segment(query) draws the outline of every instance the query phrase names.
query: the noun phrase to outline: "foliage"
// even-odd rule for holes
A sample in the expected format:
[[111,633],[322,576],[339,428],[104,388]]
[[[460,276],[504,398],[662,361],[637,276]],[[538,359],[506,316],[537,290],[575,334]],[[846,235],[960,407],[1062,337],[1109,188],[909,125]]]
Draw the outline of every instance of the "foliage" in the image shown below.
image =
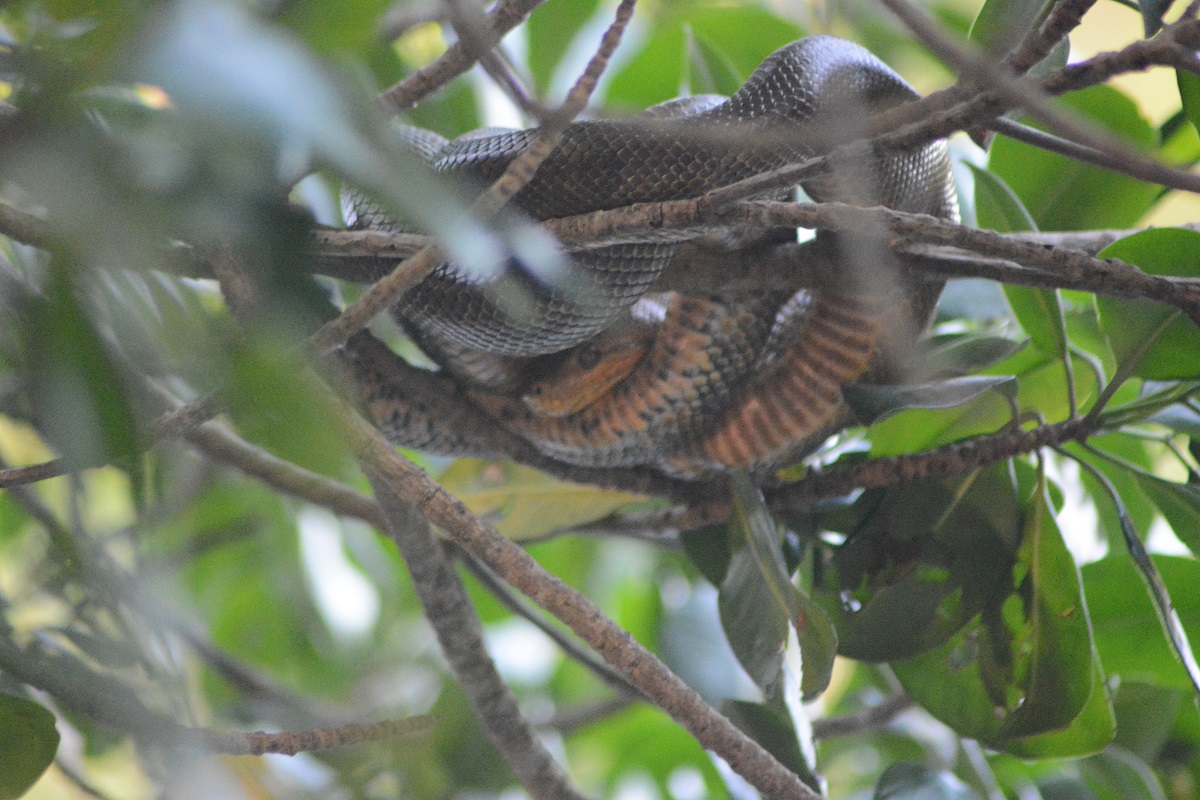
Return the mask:
[[[438,237],[453,258],[486,270],[526,243],[526,227],[476,220],[463,193],[425,171],[374,112],[372,97],[443,52],[450,25],[420,20],[380,37],[383,3],[22,0],[0,9],[2,76],[20,113],[5,122],[0,164],[5,206],[37,213],[47,230],[36,243],[0,220],[0,455],[26,465],[62,457],[71,474],[0,493],[0,797],[138,797],[199,787],[229,796],[498,797],[515,783],[438,654],[396,548],[363,521],[249,477],[194,440],[157,429],[164,387],[184,398],[218,396],[236,433],[274,455],[361,492],[369,488],[326,400],[309,390],[297,345],[359,288],[313,275],[313,220],[336,226],[342,184],[370,192],[399,217]],[[1100,277],[1090,291],[1006,285],[1006,303],[966,303],[967,285],[952,283],[930,338],[925,380],[912,386],[850,386],[845,396],[863,422],[816,456],[826,470],[915,453],[973,437],[1086,416],[1088,440],[802,507],[776,505],[743,475],[733,476],[731,521],[676,533],[666,500],[570,484],[514,464],[410,455],[561,580],[583,592],[805,782],[839,798],[1188,798],[1200,796],[1200,675],[1187,643],[1200,637],[1200,331],[1177,307],[1107,294]],[[621,695],[584,660],[561,651],[474,577],[467,583],[502,674],[585,793],[607,797],[753,796],[742,780],[656,707]],[[865,2],[806,8],[771,2],[646,2],[595,98],[598,107],[629,112],[684,93],[729,92],[773,49],[808,32],[831,31],[865,43],[926,89],[945,79],[945,66]],[[1180,193],[1000,136],[986,152],[955,140],[965,218],[998,232],[1135,228]],[[433,733],[310,753],[296,760],[220,759],[159,747],[134,708],[115,718],[97,698],[126,691],[151,713],[204,728],[297,730],[431,713]],[[1186,169],[1200,161],[1197,76],[1180,71],[1177,110],[1162,123],[1148,121],[1136,98],[1109,84],[1069,93],[1062,105],[1121,137],[1122,144]],[[511,55],[540,96],[562,97],[613,12],[608,2],[551,0],[521,28]],[[242,330],[189,255],[224,246],[247,253],[268,286],[261,324]],[[1200,279],[1200,233],[1180,228],[1132,233],[1099,254],[1166,279]],[[1026,0],[938,1],[929,8],[959,38],[1012,43],[1050,4]],[[495,88],[477,71],[423,102],[408,118],[450,136],[486,123]],[[869,710],[902,690],[918,707],[873,724]],[[76,692],[52,688],[57,670],[93,678]],[[866,713],[853,735],[832,736],[828,720]],[[1142,3],[1146,31],[1161,28],[1162,3]],[[1102,557],[1072,558],[1073,545],[1103,548]],[[420,14],[402,2],[387,15]]]

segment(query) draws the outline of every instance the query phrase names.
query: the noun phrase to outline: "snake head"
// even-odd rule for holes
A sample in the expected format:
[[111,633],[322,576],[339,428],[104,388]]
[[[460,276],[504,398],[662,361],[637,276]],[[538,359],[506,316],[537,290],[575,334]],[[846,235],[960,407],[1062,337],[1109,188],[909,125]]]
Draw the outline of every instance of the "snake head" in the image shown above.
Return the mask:
[[649,324],[634,322],[607,330],[591,340],[573,348],[547,372],[528,386],[522,400],[531,411],[542,417],[565,417],[583,410],[605,395],[628,376],[646,355],[651,346],[654,330]]

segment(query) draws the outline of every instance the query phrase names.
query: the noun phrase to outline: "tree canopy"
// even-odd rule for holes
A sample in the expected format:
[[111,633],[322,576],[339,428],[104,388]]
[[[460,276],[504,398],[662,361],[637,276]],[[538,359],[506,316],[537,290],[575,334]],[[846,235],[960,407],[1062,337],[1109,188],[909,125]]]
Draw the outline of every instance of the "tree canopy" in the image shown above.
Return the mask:
[[[0,776],[0,798],[291,797],[938,798],[1192,798],[1200,796],[1200,463],[1200,95],[1200,9],[1150,0],[888,0],[827,3],[566,0],[293,2],[21,0],[0,7],[5,104],[0,109]],[[447,258],[481,269],[512,254],[584,246],[652,228],[683,229],[717,223],[823,233],[704,253],[659,280],[673,291],[828,289],[844,277],[822,244],[828,232],[866,231],[905,277],[949,282],[922,347],[919,380],[843,386],[854,421],[801,463],[762,476],[735,472],[695,479],[650,468],[565,465],[498,427],[383,312]],[[500,211],[541,157],[532,145],[480,199],[430,170],[388,123],[394,117],[450,138],[489,125],[540,126],[547,145],[575,117],[624,117],[681,95],[731,94],[776,47],[817,32],[861,42],[926,96],[864,122],[862,138],[800,167],[818,171],[855,147],[906,148],[949,136],[962,222],[836,203],[761,201],[764,186],[532,225]],[[395,388],[500,458],[453,458],[392,447],[360,413],[337,353],[367,328],[400,355]],[[406,232],[346,230],[341,191],[364,192],[407,223]],[[794,186],[786,166],[771,185]]]

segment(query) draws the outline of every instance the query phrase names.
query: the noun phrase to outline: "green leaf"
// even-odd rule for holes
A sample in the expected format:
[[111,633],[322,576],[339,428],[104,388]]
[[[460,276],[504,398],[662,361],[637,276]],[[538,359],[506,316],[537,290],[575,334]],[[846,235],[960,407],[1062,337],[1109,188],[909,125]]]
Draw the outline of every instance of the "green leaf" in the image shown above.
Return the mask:
[[682,27],[673,26],[659,29],[652,33],[638,53],[621,69],[613,74],[605,95],[605,102],[609,105],[639,111],[661,102],[678,96],[682,85],[685,60],[686,37]]
[[1021,738],[1005,739],[999,735],[1007,714],[987,686],[987,675],[996,671],[998,665],[989,661],[992,653],[982,643],[990,635],[980,616],[940,648],[915,659],[899,662],[892,665],[903,687],[921,706],[962,736],[976,739],[987,746],[1027,758],[1058,758],[1086,755],[1100,751],[1111,741],[1115,732],[1115,722],[1098,660],[1094,662],[1091,678],[1092,692],[1080,715],[1063,729]]
[[757,67],[770,52],[803,36],[803,31],[792,22],[751,6],[682,5],[666,6],[669,14],[654,30],[628,64],[613,76],[606,95],[607,104],[640,110],[677,96],[689,78],[699,77],[687,73],[692,40],[703,41],[704,59],[719,54],[719,72],[726,77],[714,83],[724,90],[734,88]]
[[1027,334],[1038,348],[1049,354],[1065,359],[1069,345],[1061,296],[1059,290],[1043,290],[1005,285],[1004,291],[1014,314]]
[[1038,228],[1033,218],[1010,187],[995,173],[968,163],[974,177],[976,213],[980,227],[1001,232],[1036,232]]
[[1187,634],[1162,576],[1144,546],[1120,496],[1110,482],[1097,473],[1092,474],[1100,480],[1116,508],[1126,546],[1135,566],[1150,596],[1162,630],[1183,667],[1199,702],[1200,700],[1200,664],[1198,664]]
[[1044,476],[1026,516],[1023,546],[1017,569],[1027,572],[1029,591],[1023,593],[1031,604],[1028,614],[1029,638],[1017,646],[1030,649],[1028,675],[1023,702],[1008,716],[1000,735],[1010,739],[1063,728],[1079,715],[1093,691],[1092,678],[1093,646],[1090,623],[1078,572],[1055,521],[1046,494]]
[[1004,751],[1018,757],[1028,759],[1046,759],[1088,755],[1100,752],[1111,743],[1118,729],[1114,713],[1112,700],[1109,694],[1099,656],[1093,656],[1091,677],[1092,691],[1081,713],[1064,729],[1019,739],[1005,741],[1001,746]]
[[1098,800],[1166,800],[1167,796],[1149,764],[1123,748],[1112,746],[1081,764],[1081,775]]
[[387,0],[370,0],[349,4],[332,4],[318,0],[293,0],[283,6],[277,20],[294,31],[317,52],[327,56],[353,54],[361,55],[374,43],[378,35],[378,24],[380,16],[389,4]]
[[791,584],[784,570],[781,551],[776,562],[772,557],[773,549],[766,539],[774,541],[775,529],[763,505],[751,497],[749,508],[746,504],[745,492],[735,492],[735,514],[730,526],[730,534],[738,543],[718,595],[718,608],[723,629],[738,660],[756,685],[768,692],[779,681],[793,608],[785,584]]
[[1010,397],[1016,397],[1017,381],[1013,376],[967,376],[930,383],[906,385],[853,384],[843,387],[843,396],[861,423],[870,425],[883,420],[902,410],[917,408],[930,409],[952,408],[966,404],[993,390]]
[[744,473],[737,472],[730,478],[735,503],[731,531],[741,546],[734,552],[718,597],[718,606],[723,628],[738,659],[757,684],[769,695],[779,679],[789,623],[795,627],[802,657],[801,689],[806,698],[819,693],[828,685],[837,648],[837,634],[823,608],[792,584],[787,571],[775,526],[761,493]]
[[1195,555],[1200,554],[1200,490],[1195,485],[1175,483],[1138,470],[1131,470],[1139,485],[1153,503],[1158,507],[1176,535]]
[[[890,456],[938,446],[975,435],[994,432],[1012,420],[1012,411],[1008,403],[995,393],[987,393],[964,405],[946,409],[912,409],[903,411],[870,427],[869,434],[873,456]],[[1065,390],[1063,362],[1047,357],[1040,349],[1026,348],[1013,356],[986,369],[986,373],[996,375],[1017,375],[1018,381],[1017,407],[1022,411],[1035,411],[1048,420],[1064,419],[1069,413],[1068,396]],[[1098,391],[1095,376],[1077,357],[1072,359],[1078,397],[1081,403]]]
[[951,773],[943,771],[935,771],[922,764],[907,762],[901,762],[890,765],[881,776],[873,796],[874,800],[979,800],[979,795]]
[[863,493],[855,504],[867,509],[853,529],[837,528],[848,535],[848,541],[835,551],[822,584],[813,590],[837,625],[841,654],[859,660],[891,662],[916,656],[942,645],[980,611],[991,598],[1007,593],[1006,582],[1019,541],[1017,500],[1007,470],[995,466],[966,478],[941,482],[920,481],[899,489]]
[[1119,732],[1113,743],[1152,763],[1158,760],[1166,747],[1175,745],[1172,734],[1183,713],[1195,716],[1186,692],[1176,689],[1169,689],[1129,680],[1122,680],[1113,702]]
[[[892,665],[905,689],[931,713],[961,734],[997,749],[1046,757],[1096,752],[1112,738],[1111,710],[1093,648],[1087,612],[1074,563],[1053,520],[1045,480],[1027,468],[1017,473],[1020,486],[1037,486],[1024,512],[1021,548],[1003,583],[987,593],[979,613],[965,627],[930,653]],[[978,496],[992,499],[998,494],[984,486]]]
[[689,94],[714,94],[729,96],[736,92],[744,80],[730,60],[718,47],[703,36],[695,34],[690,27],[686,27],[687,40],[686,87]]
[[[1156,686],[1180,689],[1190,689],[1190,683],[1164,636],[1155,611],[1137,571],[1126,554],[1116,553],[1082,568],[1084,587],[1088,598],[1097,649],[1107,671],[1125,681],[1142,681]],[[1169,588],[1175,609],[1189,634],[1200,639],[1200,562],[1186,557],[1154,555],[1153,561],[1161,578]]]
[[246,438],[264,447],[279,457],[327,475],[340,476],[349,470],[352,460],[344,437],[336,426],[329,424],[338,412],[327,404],[322,395],[310,382],[312,378],[302,361],[298,359],[288,343],[264,337],[233,348],[229,364],[231,379],[227,396],[230,414],[238,428]]
[[715,586],[720,586],[729,568],[731,556],[728,533],[725,525],[710,525],[702,528],[683,531],[680,537],[684,552],[705,578]]
[[1153,422],[1163,425],[1188,436],[1194,443],[1200,439],[1200,413],[1181,403],[1175,403],[1153,413],[1147,418]]
[[753,5],[700,3],[689,9],[677,19],[680,25],[685,25],[697,36],[721,53],[723,59],[727,59],[736,74],[744,78],[756,69],[767,55],[779,48],[805,35],[805,31],[790,19],[776,15]]
[[[999,135],[989,153],[988,167],[1014,191],[1042,230],[1078,230],[1133,227],[1160,196],[1160,188],[1018,142]],[[1126,140],[1137,149],[1150,150],[1157,146],[1156,132],[1141,116],[1135,103],[1112,87],[1098,86],[1070,94],[1061,101],[1070,109],[1091,117]]]
[[599,0],[574,0],[574,2],[545,3],[529,19],[524,28],[528,36],[528,64],[536,90],[544,95],[550,88],[552,79],[564,56],[570,52],[576,36],[586,23],[593,18],[599,5]]
[[[1200,378],[1200,360],[1194,356],[1200,349],[1200,329],[1176,309],[1150,300],[1131,300],[1101,297],[1097,301],[1102,328],[1119,363],[1138,360],[1133,374],[1146,379],[1159,380]],[[1200,278],[1200,233],[1182,229],[1165,228],[1147,230],[1119,240],[1099,254],[1101,258],[1117,258],[1132,264],[1151,274],[1175,277]]]
[[1028,344],[1028,340],[1018,341],[998,336],[977,336],[969,335],[944,338],[935,337],[933,341],[934,347],[929,355],[928,368],[933,375],[942,376],[950,376],[966,374],[989,367],[1017,353]]
[[[1061,296],[1057,290],[1044,290],[1005,285],[1003,289],[1015,316],[1036,346],[1050,354],[1065,359],[1068,345]],[[1005,233],[1037,231],[1036,223],[1015,194],[1002,179],[988,171],[972,167],[975,178],[975,191],[977,215],[980,226]]]
[[1200,134],[1200,77],[1184,70],[1176,70],[1177,84],[1184,113],[1196,132]]
[[[702,797],[722,797],[724,785],[716,768],[699,743],[664,712],[647,704],[635,704],[620,714],[609,716],[585,727],[565,743],[570,764],[588,764],[595,774],[607,777],[639,772],[649,775],[656,785],[660,796],[669,797],[668,782],[681,766],[692,768],[700,774],[704,784],[700,791]],[[460,755],[471,750],[456,750]]]
[[23,698],[0,693],[0,786],[0,800],[14,800],[22,796],[54,761],[59,742],[54,715],[42,706]]
[[1040,22],[1046,12],[1047,0],[985,0],[970,29],[969,39],[995,56],[1002,57],[1018,43],[1032,27]]
[[126,386],[126,375],[119,367],[92,318],[91,310],[81,304],[66,265],[60,259],[52,265],[43,297],[31,301],[23,321],[33,395],[32,404],[41,429],[67,460],[79,467],[113,463],[132,472],[136,484],[139,480],[142,441],[134,408]]

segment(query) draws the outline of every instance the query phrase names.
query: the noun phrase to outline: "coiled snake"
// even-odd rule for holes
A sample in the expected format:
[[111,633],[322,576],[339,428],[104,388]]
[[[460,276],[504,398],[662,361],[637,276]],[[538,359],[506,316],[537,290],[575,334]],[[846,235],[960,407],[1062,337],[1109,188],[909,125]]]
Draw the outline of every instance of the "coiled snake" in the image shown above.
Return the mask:
[[[467,387],[477,406],[550,456],[571,463],[596,466],[649,465],[679,475],[697,475],[738,467],[762,469],[802,456],[848,419],[840,388],[867,375],[878,362],[884,328],[924,328],[940,287],[906,287],[900,296],[871,288],[872,265],[849,263],[846,290],[701,296],[649,292],[683,240],[731,233],[708,230],[667,232],[570,252],[576,267],[565,281],[534,280],[516,264],[504,275],[487,281],[447,263],[402,299],[394,314],[426,352]],[[830,36],[811,36],[771,54],[731,98],[672,101],[633,120],[574,122],[513,205],[540,221],[652,201],[688,198],[817,154],[857,136],[868,114],[918,97],[902,79],[862,47]],[[815,200],[838,200],[952,218],[957,212],[946,147],[939,141],[911,151],[884,154],[847,164],[804,187]],[[415,148],[434,169],[478,186],[497,178],[537,131],[483,131],[449,141],[427,131],[404,129]],[[448,452],[469,449],[453,431],[438,432],[439,421],[409,404],[373,370],[352,355],[367,406],[396,443]],[[355,227],[397,227],[362,197],[348,203]],[[859,259],[864,249],[843,248]]]

